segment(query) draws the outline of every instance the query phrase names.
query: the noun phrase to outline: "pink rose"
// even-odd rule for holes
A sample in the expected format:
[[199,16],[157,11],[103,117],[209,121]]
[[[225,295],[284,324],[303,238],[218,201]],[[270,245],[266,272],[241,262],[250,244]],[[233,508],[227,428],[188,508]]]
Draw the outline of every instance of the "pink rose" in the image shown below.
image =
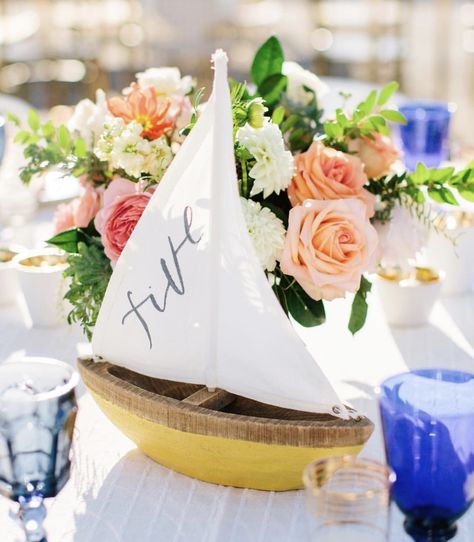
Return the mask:
[[359,199],[341,199],[337,200],[307,200],[304,204],[294,207],[289,214],[289,223],[285,245],[281,261],[281,268],[284,273],[294,277],[310,297],[316,300],[324,299],[329,300],[345,296],[345,292],[356,292],[359,286],[362,274],[375,266],[377,253],[377,233],[366,216],[365,206]]
[[187,126],[191,119],[193,108],[191,101],[188,96],[184,96],[179,98],[176,103],[177,107],[175,122],[176,130],[178,131]]
[[54,217],[54,228],[56,234],[66,230],[76,227],[80,227],[85,228],[96,215],[99,211],[101,207],[101,193],[92,187],[88,187],[80,198],[77,198],[68,204],[60,204],[56,210]]
[[74,212],[73,206],[75,201],[68,203],[59,204],[56,209],[54,215],[53,219],[54,225],[54,233],[57,234],[75,227]]
[[370,219],[374,214],[375,197],[363,188],[368,181],[362,163],[357,157],[325,146],[319,142],[314,142],[306,152],[300,154],[295,157],[296,172],[288,188],[288,196],[293,206],[303,203],[307,199],[326,200],[349,198],[358,198],[366,204],[367,210],[366,214]]
[[101,235],[101,239],[104,246],[105,253],[114,265],[115,264],[149,201],[152,194],[149,192],[138,192],[139,186],[135,183],[122,178],[115,178],[104,192],[104,207],[97,215],[95,221],[95,226]]
[[352,140],[349,144],[349,149],[357,155],[363,163],[365,167],[365,173],[370,178],[377,178],[387,173],[390,167],[400,156],[400,152],[394,145],[390,138],[379,133],[373,132],[373,140],[367,137],[360,139]]

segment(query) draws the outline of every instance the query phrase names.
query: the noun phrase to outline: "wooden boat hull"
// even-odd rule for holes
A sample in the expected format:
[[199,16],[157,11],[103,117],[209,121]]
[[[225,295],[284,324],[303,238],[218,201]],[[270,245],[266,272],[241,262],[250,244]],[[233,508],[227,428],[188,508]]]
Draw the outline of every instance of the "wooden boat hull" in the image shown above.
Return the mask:
[[[334,418],[318,420],[309,420],[316,415],[301,413],[302,420],[273,419],[212,410],[214,407],[232,410],[227,400],[237,404],[236,409],[265,408],[262,404],[240,398],[233,400],[231,395],[224,392],[210,400],[211,408],[203,407],[172,396],[180,395],[184,389],[203,402],[201,386],[197,386],[151,379],[106,363],[96,363],[89,359],[83,359],[78,361],[81,375],[94,398],[107,417],[149,457],[167,467],[184,474],[211,483],[247,488],[281,491],[302,488],[302,471],[309,462],[327,456],[350,454],[357,454],[373,430],[373,424],[365,417],[356,422],[347,422]],[[165,382],[172,391],[166,396],[149,390],[155,385],[162,391]],[[292,411],[271,407],[288,418],[297,415]]]

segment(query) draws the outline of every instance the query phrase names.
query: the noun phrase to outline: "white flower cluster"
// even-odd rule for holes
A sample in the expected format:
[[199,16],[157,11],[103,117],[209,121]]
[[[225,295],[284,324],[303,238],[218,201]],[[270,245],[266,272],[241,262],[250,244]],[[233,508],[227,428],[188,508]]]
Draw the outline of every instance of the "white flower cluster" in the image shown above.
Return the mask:
[[81,100],[76,106],[73,114],[68,122],[68,129],[72,132],[77,132],[85,141],[88,148],[92,148],[103,130],[106,123],[114,119],[108,110],[106,96],[102,89],[96,90],[96,104],[88,99]]
[[148,174],[156,181],[160,180],[173,157],[171,149],[164,136],[150,142],[140,136],[143,128],[138,122],[133,121],[126,125],[122,118],[114,118],[105,128],[98,141],[94,151],[100,160],[108,161],[112,169],[123,169],[129,176],[138,177],[143,173]]
[[288,77],[287,92],[288,97],[295,102],[304,105],[308,105],[313,98],[313,94],[304,89],[306,88],[312,90],[319,101],[329,91],[329,87],[314,74],[310,71],[306,70],[296,62],[284,61],[282,69],[282,73]]
[[182,77],[179,69],[175,67],[162,67],[160,68],[151,68],[136,74],[136,78],[138,83],[141,88],[145,88],[151,86],[155,88],[157,94],[167,96],[183,96],[187,94],[191,91],[193,84],[191,76]]
[[254,128],[248,123],[237,131],[237,139],[250,153],[255,158],[256,162],[248,174],[255,180],[250,195],[253,196],[263,192],[264,199],[274,192],[278,194],[287,188],[294,174],[294,160],[290,151],[285,150],[283,136],[278,125],[267,120],[261,128]]
[[268,271],[274,270],[283,250],[285,241],[286,232],[282,221],[269,209],[260,205],[260,203],[241,197],[242,208],[248,232],[253,242],[253,244],[262,267]]

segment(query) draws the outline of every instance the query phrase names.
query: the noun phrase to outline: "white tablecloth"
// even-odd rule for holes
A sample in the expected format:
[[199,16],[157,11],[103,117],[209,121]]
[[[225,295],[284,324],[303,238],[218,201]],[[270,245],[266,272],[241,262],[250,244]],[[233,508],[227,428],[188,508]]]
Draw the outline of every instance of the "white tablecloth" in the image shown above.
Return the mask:
[[[136,450],[133,444],[109,423],[88,394],[80,388],[80,408],[74,452],[74,468],[71,481],[56,499],[50,501],[47,523],[49,542],[248,542],[285,542],[310,540],[312,520],[306,509],[304,491],[273,493],[214,486],[172,472],[148,459]],[[301,331],[310,348],[341,394],[376,421],[377,429],[364,449],[364,455],[383,460],[383,450],[373,388],[387,375],[408,369],[437,366],[474,370],[474,297],[444,298],[436,305],[430,324],[420,329],[391,330],[385,323],[374,294],[367,327],[355,339],[344,329],[349,307],[343,302],[328,304],[328,324],[320,328]],[[28,329],[19,307],[0,310],[0,361],[18,352],[55,357],[74,364],[77,353],[84,353],[88,346],[77,327],[47,330]],[[0,497],[0,541],[7,542],[22,540],[22,534],[11,516],[14,504]],[[474,515],[471,510],[461,521],[457,542],[469,542],[474,531]],[[393,508],[391,541],[402,542],[410,540],[402,531],[402,516]]]

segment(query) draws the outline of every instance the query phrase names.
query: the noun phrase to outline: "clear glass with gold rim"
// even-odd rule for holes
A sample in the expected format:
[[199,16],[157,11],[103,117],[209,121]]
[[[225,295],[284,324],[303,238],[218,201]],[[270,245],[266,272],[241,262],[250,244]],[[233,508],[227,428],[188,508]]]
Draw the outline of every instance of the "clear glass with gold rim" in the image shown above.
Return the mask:
[[308,506],[314,520],[311,529],[311,540],[322,542],[340,542],[346,540],[358,540],[365,542],[384,542],[388,540],[390,507],[390,486],[392,482],[392,474],[386,466],[373,460],[350,456],[328,457],[314,462],[306,467],[303,477],[308,497]]

